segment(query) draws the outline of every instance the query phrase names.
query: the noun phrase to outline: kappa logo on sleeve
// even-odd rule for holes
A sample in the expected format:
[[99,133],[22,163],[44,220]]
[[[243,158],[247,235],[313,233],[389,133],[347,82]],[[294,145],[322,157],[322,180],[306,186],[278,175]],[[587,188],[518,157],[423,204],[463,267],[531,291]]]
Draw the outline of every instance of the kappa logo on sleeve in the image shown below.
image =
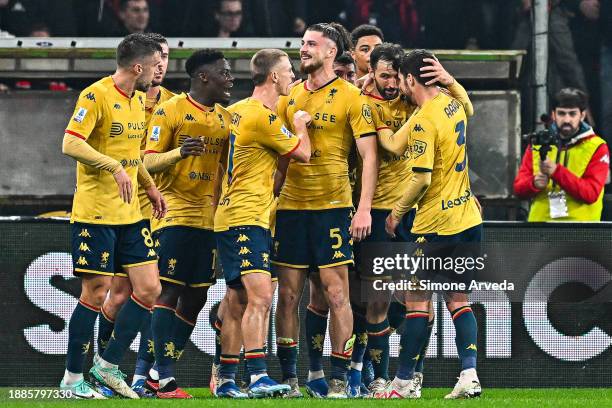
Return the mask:
[[159,141],[160,133],[160,126],[153,126],[150,138],[151,141],[155,141],[155,142]]
[[74,117],[73,120],[78,123],[82,123],[82,122],[85,118],[88,110],[82,107],[77,108],[77,112]]
[[365,120],[368,124],[372,124],[373,121],[371,108],[370,105],[366,104],[363,104],[362,107],[362,115]]
[[291,131],[289,131],[284,125],[282,126],[281,127],[281,132],[287,136],[288,138],[292,138],[294,136]]

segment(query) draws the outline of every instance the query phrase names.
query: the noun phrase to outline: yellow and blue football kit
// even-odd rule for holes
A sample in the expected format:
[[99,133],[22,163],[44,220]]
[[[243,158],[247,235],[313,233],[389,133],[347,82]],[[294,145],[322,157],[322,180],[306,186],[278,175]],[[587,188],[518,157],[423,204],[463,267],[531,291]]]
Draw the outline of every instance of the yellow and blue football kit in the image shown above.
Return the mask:
[[218,208],[215,214],[214,229],[217,234],[218,251],[227,284],[231,286],[240,286],[240,276],[251,273],[270,273],[270,255],[271,249],[270,216],[274,203],[273,190],[274,176],[279,156],[289,154],[299,146],[300,139],[288,130],[276,113],[255,98],[247,98],[227,108],[231,115],[227,169],[222,184],[222,192]]
[[[157,262],[149,229],[142,219],[138,198],[134,196],[129,204],[120,199],[117,184],[111,172],[77,162],[77,180],[71,219],[73,226],[73,257],[75,273],[88,273],[109,274],[119,271],[119,266],[128,267]],[[123,93],[109,76],[94,83],[81,92],[65,133],[83,140],[97,151],[119,162],[130,178],[134,188],[138,185],[137,176],[140,160],[140,146],[146,130],[144,93],[136,91],[131,97]]]
[[[430,257],[455,258],[475,257],[479,255],[479,244],[481,239],[482,219],[471,188],[468,173],[468,160],[466,148],[467,122],[464,107],[455,99],[441,92],[437,96],[425,103],[406,123],[405,128],[409,135],[412,171],[431,172],[431,184],[419,202],[412,232],[415,241],[424,245],[425,255]],[[461,282],[467,285],[465,292],[474,278],[475,268],[458,273],[454,269],[444,270],[419,270],[416,275],[420,279],[448,282]]]
[[[213,233],[215,186],[219,162],[229,134],[230,116],[224,108],[218,105],[208,107],[200,104],[186,94],[181,94],[159,105],[150,122],[145,153],[148,162],[148,156],[168,152],[174,153],[172,165],[155,174],[157,185],[168,205],[168,211],[165,217],[159,220],[153,219],[151,223],[159,256],[160,279],[172,283],[194,287],[212,285],[214,281],[214,266],[216,250],[216,240]],[[201,156],[189,156],[183,159],[180,155],[180,149],[185,138],[200,138],[205,146]]]
[[290,162],[285,181],[279,200],[274,248],[274,264],[297,268],[306,268],[310,266],[327,267],[353,263],[352,242],[349,232],[353,204],[349,178],[348,157],[356,139],[376,135],[371,106],[368,100],[357,88],[345,81],[336,78],[316,90],[309,90],[306,83],[293,88],[288,96],[280,98],[278,105],[279,115],[292,130],[293,115],[300,110],[308,112],[313,119],[308,128],[312,149],[310,163]]

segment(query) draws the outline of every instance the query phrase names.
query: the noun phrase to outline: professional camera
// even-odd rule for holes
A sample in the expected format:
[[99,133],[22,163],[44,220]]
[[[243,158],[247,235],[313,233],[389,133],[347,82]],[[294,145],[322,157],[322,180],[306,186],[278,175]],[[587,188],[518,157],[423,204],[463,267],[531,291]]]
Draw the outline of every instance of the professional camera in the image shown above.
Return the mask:
[[[539,151],[541,160],[545,160],[548,152],[551,150],[551,146],[556,145],[558,138],[556,133],[550,128],[527,134],[522,135],[522,139],[527,142],[531,145],[533,150]],[[535,148],[533,147],[537,145],[541,147]]]

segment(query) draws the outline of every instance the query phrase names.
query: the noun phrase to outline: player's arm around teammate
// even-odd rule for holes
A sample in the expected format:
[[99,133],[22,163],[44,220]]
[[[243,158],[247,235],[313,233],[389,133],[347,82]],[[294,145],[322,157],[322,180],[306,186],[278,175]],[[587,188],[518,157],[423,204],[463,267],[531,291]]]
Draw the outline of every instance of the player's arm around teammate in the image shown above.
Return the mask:
[[[474,112],[473,106],[469,97],[466,91],[463,87],[443,66],[435,56],[432,58],[424,58],[423,62],[428,63],[420,69],[421,78],[425,79],[427,86],[438,84],[446,88],[442,90],[459,101],[463,105],[465,112],[468,117],[472,116]],[[384,149],[395,154],[402,154],[408,146],[408,135],[410,130],[407,126],[403,126],[395,133],[387,127],[381,127],[377,129],[379,142]],[[362,86],[365,88],[370,85],[371,78]],[[404,94],[409,98],[410,94]]]

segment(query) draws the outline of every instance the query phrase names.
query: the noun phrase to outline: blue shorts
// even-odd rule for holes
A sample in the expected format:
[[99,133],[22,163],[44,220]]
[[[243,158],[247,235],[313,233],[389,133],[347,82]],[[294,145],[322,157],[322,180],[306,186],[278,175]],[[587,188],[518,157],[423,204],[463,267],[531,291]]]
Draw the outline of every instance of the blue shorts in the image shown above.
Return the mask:
[[[417,242],[417,248],[422,248],[424,257],[433,257],[445,259],[450,258],[454,260],[470,258],[476,258],[481,256],[482,224],[479,224],[456,234],[450,235],[426,234],[412,234],[412,242]],[[428,280],[432,282],[443,283],[462,283],[467,286],[466,290],[459,290],[456,292],[465,293],[470,293],[469,287],[471,282],[477,278],[476,274],[477,269],[473,268],[467,269],[463,267],[457,273],[457,262],[452,269],[420,269],[415,273],[418,280]]]
[[272,245],[272,240],[270,230],[257,226],[241,226],[237,227],[230,227],[227,231],[215,232],[216,237],[218,252],[221,265],[227,286],[232,287],[242,287],[241,276],[252,273],[264,273],[271,276],[272,280],[276,280],[271,271],[270,264],[270,256]]
[[411,231],[416,211],[414,208],[403,216],[395,231],[396,237],[392,238],[386,233],[385,228],[386,219],[391,212],[391,210],[373,209],[371,211],[372,222],[371,233],[366,239],[361,242],[355,243],[354,247],[356,262],[355,271],[360,279],[362,275],[359,272],[359,261],[360,259],[359,252],[363,243],[395,242],[411,242],[412,236],[410,232]]
[[306,269],[311,267],[324,268],[354,263],[352,247],[352,241],[349,230],[351,224],[352,208],[339,208],[324,210],[278,210],[276,216],[276,232],[274,242],[273,264],[283,266],[300,269]]
[[163,228],[154,232],[155,243],[158,244],[160,280],[183,286],[196,287],[207,287],[215,284],[215,273],[216,239],[213,231],[204,229],[185,226],[173,226]]
[[157,263],[157,256],[154,246],[154,241],[150,232],[148,220],[142,220],[136,223],[125,225],[107,225],[91,224],[76,222],[72,223],[72,253],[74,272],[75,276],[85,273],[113,276],[111,275],[128,276],[123,269],[146,264]]

